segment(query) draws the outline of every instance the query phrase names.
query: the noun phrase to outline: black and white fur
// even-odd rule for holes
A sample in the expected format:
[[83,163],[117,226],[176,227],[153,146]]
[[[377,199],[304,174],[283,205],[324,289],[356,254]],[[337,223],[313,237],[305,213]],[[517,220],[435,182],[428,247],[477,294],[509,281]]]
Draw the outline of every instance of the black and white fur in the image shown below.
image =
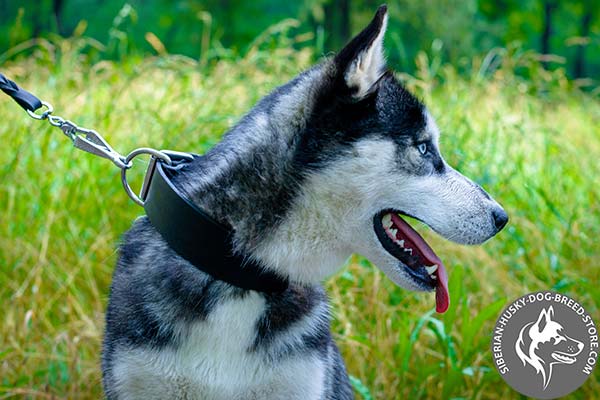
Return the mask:
[[383,248],[373,229],[373,216],[385,209],[398,209],[421,220],[446,238],[463,243],[481,243],[499,231],[504,212],[481,188],[448,166],[437,149],[439,131],[431,115],[386,69],[383,51],[383,39],[387,22],[387,10],[383,5],[370,24],[337,55],[310,69],[265,97],[203,158],[178,176],[176,183],[189,197],[217,220],[233,229],[236,250],[293,282],[285,293],[272,295],[235,288],[199,271],[171,250],[145,217],[137,219],[124,237],[112,285],[107,314],[102,362],[104,390],[109,399],[353,399],[344,363],[331,337],[328,301],[319,282],[339,269],[352,253],[361,253],[382,269],[397,284],[411,290],[429,290],[406,273],[405,266]]

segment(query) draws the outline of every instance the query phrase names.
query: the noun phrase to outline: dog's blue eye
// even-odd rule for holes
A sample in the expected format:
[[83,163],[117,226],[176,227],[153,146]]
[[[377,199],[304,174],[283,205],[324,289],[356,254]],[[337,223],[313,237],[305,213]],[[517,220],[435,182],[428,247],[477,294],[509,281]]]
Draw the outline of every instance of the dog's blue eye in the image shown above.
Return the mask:
[[418,145],[418,149],[421,154],[424,155],[427,153],[428,149],[428,147],[426,143],[421,143]]

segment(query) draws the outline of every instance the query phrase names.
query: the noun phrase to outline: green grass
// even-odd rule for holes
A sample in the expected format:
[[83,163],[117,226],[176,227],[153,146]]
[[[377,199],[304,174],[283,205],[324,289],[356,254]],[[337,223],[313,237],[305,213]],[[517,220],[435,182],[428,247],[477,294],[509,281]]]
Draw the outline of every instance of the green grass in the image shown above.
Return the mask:
[[[600,189],[598,184],[600,149],[600,100],[575,90],[559,73],[546,73],[526,55],[507,55],[497,70],[488,72],[479,60],[474,60],[472,77],[458,77],[451,67],[439,66],[422,55],[417,76],[403,78],[426,101],[444,133],[440,144],[449,163],[480,183],[504,205],[512,219],[504,232],[480,247],[465,247],[444,241],[426,229],[420,230],[449,267],[452,306],[445,315],[435,315],[433,294],[412,293],[397,288],[366,261],[355,256],[327,285],[332,298],[335,320],[333,327],[359,399],[444,398],[485,399],[520,398],[496,374],[489,349],[490,334],[496,318],[506,302],[533,290],[554,289],[576,298],[599,320]],[[97,398],[101,396],[99,357],[105,306],[119,238],[142,209],[128,200],[120,186],[118,170],[109,162],[74,150],[59,130],[31,119],[5,96],[0,101],[0,299],[0,398]],[[264,51],[259,44],[242,59],[223,61],[209,67],[185,58],[171,56],[87,65],[79,49],[84,45],[80,39],[40,44],[30,57],[3,63],[1,71],[54,105],[57,114],[102,133],[116,149],[125,152],[141,145],[204,152],[259,98],[310,64],[312,54],[279,48]],[[570,399],[590,399],[600,393],[598,371]],[[523,82],[513,72],[527,67],[532,80]],[[139,176],[144,166],[141,162],[135,165]]]

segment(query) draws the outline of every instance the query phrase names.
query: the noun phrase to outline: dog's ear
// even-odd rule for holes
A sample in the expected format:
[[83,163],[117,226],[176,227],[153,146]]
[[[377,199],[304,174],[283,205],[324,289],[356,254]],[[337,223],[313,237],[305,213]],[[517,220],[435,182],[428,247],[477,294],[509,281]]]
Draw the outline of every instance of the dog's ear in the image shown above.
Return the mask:
[[376,84],[386,70],[386,66],[385,57],[383,49],[383,41],[387,25],[388,16],[386,5],[381,5],[377,11],[373,19],[368,26],[347,44],[334,59],[338,74],[355,100],[360,100],[375,90]]
[[535,325],[537,326],[539,332],[541,333],[544,329],[547,323],[550,322],[552,317],[554,313],[553,307],[551,306],[547,309],[542,309],[542,310]]

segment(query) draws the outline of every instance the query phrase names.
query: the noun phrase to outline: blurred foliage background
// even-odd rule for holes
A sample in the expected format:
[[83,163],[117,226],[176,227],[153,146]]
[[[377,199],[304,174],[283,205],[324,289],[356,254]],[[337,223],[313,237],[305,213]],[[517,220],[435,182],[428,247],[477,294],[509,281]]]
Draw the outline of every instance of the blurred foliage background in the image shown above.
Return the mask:
[[[24,0],[18,1],[0,0],[0,53],[13,48],[0,56],[0,62],[28,51],[26,46],[16,46],[32,38],[81,35],[97,40],[87,48],[87,55],[93,62],[103,58],[116,59],[166,52],[180,54],[207,62],[226,57],[236,57],[248,51],[254,40],[276,23],[286,19],[295,19],[284,27],[294,48],[311,47],[318,56],[337,50],[350,36],[366,23],[382,0],[304,0],[294,1],[260,0],[247,1],[237,0]],[[396,0],[389,3],[391,21],[387,38],[390,48],[389,59],[398,69],[411,73],[415,70],[415,58],[420,51],[439,53],[441,62],[450,62],[465,74],[469,72],[472,57],[487,52],[496,47],[511,47],[536,51],[548,69],[564,69],[568,76],[584,86],[592,84],[587,78],[600,78],[600,9],[597,0],[422,0]]]

